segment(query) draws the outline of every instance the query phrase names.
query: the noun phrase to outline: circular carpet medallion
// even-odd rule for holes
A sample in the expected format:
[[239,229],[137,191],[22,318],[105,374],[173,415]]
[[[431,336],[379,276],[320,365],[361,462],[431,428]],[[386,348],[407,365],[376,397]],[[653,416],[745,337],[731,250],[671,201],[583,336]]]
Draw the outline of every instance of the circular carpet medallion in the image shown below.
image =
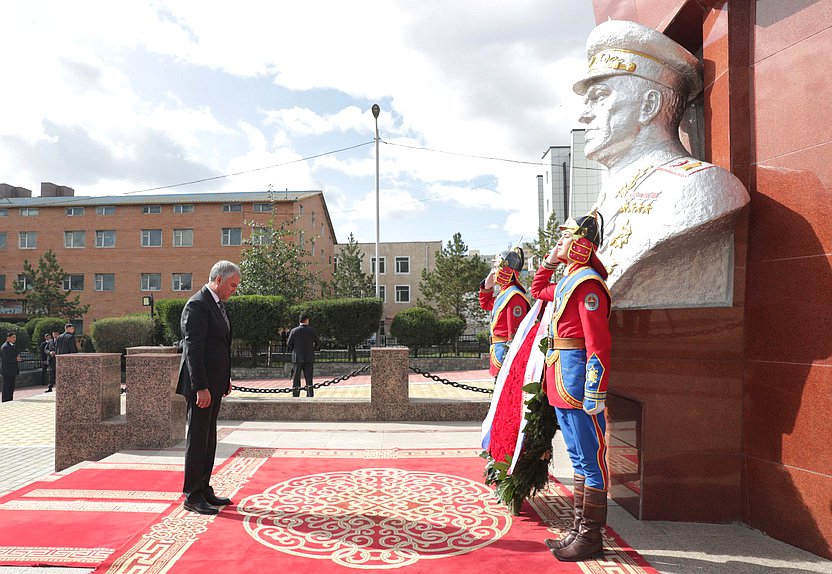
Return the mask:
[[495,542],[508,532],[512,518],[496,500],[491,490],[484,485],[465,478],[441,473],[385,468],[366,468],[352,471],[328,472],[298,477],[272,486],[262,493],[247,498],[238,504],[247,532],[260,543],[277,551],[308,558],[326,559],[347,567],[380,569],[401,567],[421,560],[448,557],[467,553]]

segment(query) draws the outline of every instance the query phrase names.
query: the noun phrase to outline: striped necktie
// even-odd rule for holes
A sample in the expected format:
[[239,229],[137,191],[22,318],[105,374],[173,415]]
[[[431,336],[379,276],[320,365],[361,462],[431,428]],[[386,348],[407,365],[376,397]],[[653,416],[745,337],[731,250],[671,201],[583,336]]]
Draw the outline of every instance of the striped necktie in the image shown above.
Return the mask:
[[224,320],[229,331],[230,331],[230,323],[229,318],[227,314],[226,308],[223,301],[219,300],[217,303]]

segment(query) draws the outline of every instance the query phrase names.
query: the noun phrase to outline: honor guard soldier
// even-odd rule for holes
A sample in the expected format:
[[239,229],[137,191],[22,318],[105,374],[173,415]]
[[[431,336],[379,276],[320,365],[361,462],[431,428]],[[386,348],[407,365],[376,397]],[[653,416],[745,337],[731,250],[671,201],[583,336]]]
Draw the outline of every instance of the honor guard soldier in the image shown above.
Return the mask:
[[[549,402],[554,408],[574,471],[574,517],[572,529],[559,540],[548,539],[544,542],[557,559],[564,561],[581,561],[602,551],[602,528],[606,520],[608,479],[605,436],[606,423],[604,414],[611,346],[609,319],[611,300],[605,281],[607,272],[595,253],[601,243],[603,231],[597,215],[593,213],[576,219],[571,218],[560,226],[561,238],[536,273],[531,286],[532,297],[555,303],[548,335],[544,386]],[[549,281],[560,262],[566,264],[566,273],[555,285]]]
[[[490,354],[490,375],[497,376],[513,337],[530,307],[529,299],[519,280],[519,272],[523,269],[524,257],[522,249],[517,247],[511,250],[503,252],[494,258],[494,267],[484,280],[480,283],[479,300],[482,310],[491,311],[490,330],[491,339]],[[495,285],[500,288],[495,296]]]

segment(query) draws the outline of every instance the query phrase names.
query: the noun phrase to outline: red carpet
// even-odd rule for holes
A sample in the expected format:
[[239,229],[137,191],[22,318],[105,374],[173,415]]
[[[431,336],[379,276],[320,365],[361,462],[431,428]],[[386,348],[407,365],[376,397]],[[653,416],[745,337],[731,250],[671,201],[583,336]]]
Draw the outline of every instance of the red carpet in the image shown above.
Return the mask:
[[0,566],[31,566],[36,565],[93,567],[100,564],[139,532],[145,531],[162,513],[168,512],[181,496],[182,467],[177,465],[126,465],[95,463],[64,476],[36,482],[0,498]]
[[516,517],[511,517],[482,483],[483,462],[472,449],[362,451],[266,449],[243,448],[215,475],[214,486],[218,493],[232,496],[236,503],[216,516],[199,516],[175,506],[98,567],[96,573],[191,573],[256,574],[279,571],[303,574],[398,569],[409,574],[446,572],[478,574],[498,568],[499,563],[540,572],[625,572],[631,574],[656,572],[607,528],[604,559],[577,564],[559,564],[542,544],[543,539],[557,534],[568,525],[571,502],[565,488],[554,482]]

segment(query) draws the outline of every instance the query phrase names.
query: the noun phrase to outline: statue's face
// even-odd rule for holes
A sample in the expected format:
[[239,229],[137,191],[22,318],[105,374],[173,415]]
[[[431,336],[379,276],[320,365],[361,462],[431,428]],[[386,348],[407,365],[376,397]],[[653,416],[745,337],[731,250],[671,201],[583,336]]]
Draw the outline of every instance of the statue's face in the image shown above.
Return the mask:
[[641,92],[633,84],[619,75],[599,79],[596,83],[590,85],[585,94],[584,101],[584,109],[579,120],[586,125],[586,140],[585,153],[587,157],[606,165],[609,161],[613,161],[627,151],[633,143],[641,128],[639,117],[641,102]]

